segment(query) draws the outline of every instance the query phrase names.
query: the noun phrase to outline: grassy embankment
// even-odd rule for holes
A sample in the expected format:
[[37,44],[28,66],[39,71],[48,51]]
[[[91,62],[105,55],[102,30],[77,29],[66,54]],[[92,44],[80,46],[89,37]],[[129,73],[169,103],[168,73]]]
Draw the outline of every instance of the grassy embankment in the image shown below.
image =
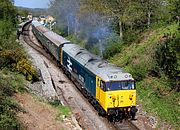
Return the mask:
[[5,130],[13,130],[20,129],[22,128],[19,121],[16,118],[16,112],[20,111],[24,111],[23,110],[12,97],[16,92],[22,92],[24,89],[25,78],[20,74],[13,72],[8,71],[10,70],[2,70],[4,71],[0,71],[0,129]]
[[153,76],[150,72],[152,71],[150,70],[155,70],[156,64],[154,57],[155,53],[158,43],[163,43],[160,41],[166,40],[166,39],[162,37],[166,34],[171,35],[177,33],[179,27],[175,24],[164,27],[162,27],[152,30],[150,30],[142,35],[142,40],[138,43],[131,44],[130,46],[126,47],[124,47],[121,51],[121,53],[117,54],[111,58],[110,59],[109,61],[119,66],[124,68],[124,69],[132,74],[137,81],[136,83],[137,89],[137,96],[144,109],[149,113],[155,116],[164,121],[166,121],[170,123],[176,128],[180,128],[180,116],[179,118],[180,112],[180,93],[175,90],[173,90],[170,82],[169,81],[168,77],[162,73],[162,74],[158,76]]

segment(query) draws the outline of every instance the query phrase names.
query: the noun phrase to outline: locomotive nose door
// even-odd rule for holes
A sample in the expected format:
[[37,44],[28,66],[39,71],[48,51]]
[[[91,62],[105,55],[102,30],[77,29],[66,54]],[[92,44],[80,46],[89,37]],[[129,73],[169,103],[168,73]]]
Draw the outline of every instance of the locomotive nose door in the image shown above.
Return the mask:
[[98,102],[100,99],[100,83],[101,79],[98,77],[96,77],[96,98]]

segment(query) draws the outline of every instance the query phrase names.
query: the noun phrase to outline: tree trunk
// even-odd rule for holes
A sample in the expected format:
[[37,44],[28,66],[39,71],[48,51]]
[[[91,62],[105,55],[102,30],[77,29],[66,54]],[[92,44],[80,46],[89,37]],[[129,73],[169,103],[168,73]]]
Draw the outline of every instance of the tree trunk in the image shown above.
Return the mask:
[[74,28],[74,32],[75,36],[77,36],[78,26],[78,21],[76,17],[75,19]]
[[120,19],[119,21],[119,35],[122,40],[123,38],[123,34],[122,27],[122,23]]
[[70,23],[68,19],[67,18],[68,26],[67,24],[68,30],[68,37],[70,34]]
[[148,23],[147,24],[149,29],[151,22],[151,12],[149,10],[148,15]]

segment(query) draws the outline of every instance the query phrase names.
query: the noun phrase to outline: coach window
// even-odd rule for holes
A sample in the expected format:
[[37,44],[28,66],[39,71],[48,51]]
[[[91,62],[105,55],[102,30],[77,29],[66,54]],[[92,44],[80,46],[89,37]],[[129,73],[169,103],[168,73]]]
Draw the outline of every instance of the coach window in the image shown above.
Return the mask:
[[104,91],[106,91],[106,87],[105,82],[101,80],[100,83],[100,88]]

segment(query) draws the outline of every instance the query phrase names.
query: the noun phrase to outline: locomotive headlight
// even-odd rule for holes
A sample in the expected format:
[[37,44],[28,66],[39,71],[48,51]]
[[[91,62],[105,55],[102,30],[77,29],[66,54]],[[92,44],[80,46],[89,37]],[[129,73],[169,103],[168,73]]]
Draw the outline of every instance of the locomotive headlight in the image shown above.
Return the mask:
[[135,96],[136,96],[136,92],[132,92],[131,94]]
[[130,94],[129,97],[130,100],[132,100],[134,95],[132,94]]
[[111,98],[112,98],[112,94],[108,94],[108,97]]

